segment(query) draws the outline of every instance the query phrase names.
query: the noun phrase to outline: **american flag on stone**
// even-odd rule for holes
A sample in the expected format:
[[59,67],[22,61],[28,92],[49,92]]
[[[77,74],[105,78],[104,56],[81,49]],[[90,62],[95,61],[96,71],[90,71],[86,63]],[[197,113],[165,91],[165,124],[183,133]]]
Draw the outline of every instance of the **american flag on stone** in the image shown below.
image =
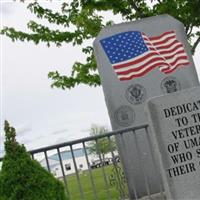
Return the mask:
[[144,33],[137,31],[128,31],[130,32],[125,32],[114,35],[101,40],[100,42],[112,66],[118,77],[120,81],[129,80],[141,77],[145,75],[154,69],[159,68],[161,72],[167,74],[171,73],[179,67],[185,66],[189,64],[188,57],[184,49],[183,44],[176,39],[176,35],[175,31],[171,31],[165,32],[159,36],[151,37],[147,37]]

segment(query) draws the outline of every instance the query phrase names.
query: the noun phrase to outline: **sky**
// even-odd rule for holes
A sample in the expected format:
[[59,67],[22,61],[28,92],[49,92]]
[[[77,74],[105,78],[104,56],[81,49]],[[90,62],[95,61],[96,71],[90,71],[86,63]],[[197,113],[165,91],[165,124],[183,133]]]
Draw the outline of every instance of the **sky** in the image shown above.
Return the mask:
[[[76,48],[66,44],[59,48],[53,46],[49,48],[44,44],[36,45],[32,43],[24,42],[12,42],[8,37],[1,37],[1,98],[2,102],[1,117],[1,129],[3,128],[2,124],[5,119],[9,121],[11,125],[15,127],[17,131],[17,138],[20,143],[24,143],[28,149],[32,149],[68,141],[82,137],[89,136],[89,129],[93,123],[110,127],[110,123],[106,108],[102,89],[101,87],[93,88],[82,85],[70,90],[51,89],[51,80],[47,78],[48,72],[57,70],[64,74],[69,74],[71,65],[77,60],[84,60],[80,48]],[[2,6],[2,18],[3,26],[12,26],[20,30],[26,30],[26,22],[35,17],[29,13],[23,3],[4,2]]]
[[[93,123],[110,127],[110,123],[104,99],[103,91],[101,87],[92,87],[81,85],[69,90],[52,89],[50,86],[51,80],[47,78],[48,72],[57,70],[63,74],[69,74],[72,65],[76,60],[85,61],[80,48],[74,47],[66,43],[62,47],[58,48],[53,45],[49,48],[44,44],[35,45],[31,42],[13,42],[5,36],[1,36],[1,81],[1,108],[0,112],[1,118],[1,133],[3,133],[3,123],[5,119],[9,121],[11,125],[15,127],[17,131],[17,140],[21,143],[25,144],[28,150],[68,141],[84,137],[89,136],[89,129]],[[6,26],[14,27],[17,29],[27,31],[26,24],[29,20],[37,20],[37,18],[26,9],[26,4],[6,0],[1,0],[1,27]],[[199,77],[200,77],[200,57],[199,59],[200,48],[198,48],[194,58]],[[42,3],[49,7],[59,8],[59,3]],[[116,15],[115,22],[121,21]],[[3,134],[1,134],[0,140],[3,141]],[[1,145],[0,158],[2,151],[2,142]]]

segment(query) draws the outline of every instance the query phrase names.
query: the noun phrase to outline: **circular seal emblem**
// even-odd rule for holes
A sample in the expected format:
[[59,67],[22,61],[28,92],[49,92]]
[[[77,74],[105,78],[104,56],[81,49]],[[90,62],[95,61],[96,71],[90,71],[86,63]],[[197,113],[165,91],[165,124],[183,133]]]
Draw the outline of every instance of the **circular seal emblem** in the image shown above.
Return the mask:
[[181,90],[181,85],[178,79],[174,77],[170,77],[172,76],[168,77],[167,77],[162,80],[161,84],[161,88],[163,92],[164,93],[171,93]]
[[142,85],[138,84],[133,84],[135,85],[130,85],[127,89],[125,95],[126,99],[132,104],[136,104],[134,105],[140,104],[144,102],[146,98],[146,90]]
[[135,118],[135,114],[132,108],[129,106],[124,105],[124,106],[119,107],[115,112],[114,114],[114,118],[118,125],[119,124],[121,126],[129,126],[133,123]]

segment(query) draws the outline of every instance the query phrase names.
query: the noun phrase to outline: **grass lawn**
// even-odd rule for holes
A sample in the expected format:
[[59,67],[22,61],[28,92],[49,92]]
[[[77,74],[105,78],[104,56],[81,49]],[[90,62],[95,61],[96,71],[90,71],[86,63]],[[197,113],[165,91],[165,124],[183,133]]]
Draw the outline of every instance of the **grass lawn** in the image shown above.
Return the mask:
[[[104,167],[109,187],[107,189],[104,180],[102,169],[103,168],[93,169],[92,168],[92,173],[97,193],[97,196],[99,200],[119,200],[120,198],[120,194],[115,185],[111,185],[108,177],[113,173],[113,165],[109,165]],[[84,171],[83,173],[79,175],[85,198],[85,200],[95,200],[94,194],[92,189],[92,185],[90,179],[89,173],[88,171]],[[79,190],[79,188],[76,176],[75,174],[71,175],[68,175],[67,177],[68,187],[70,195],[70,200],[80,200],[81,198]],[[109,198],[106,190],[108,189],[110,194],[110,198]],[[125,190],[127,193],[127,188],[125,185]]]

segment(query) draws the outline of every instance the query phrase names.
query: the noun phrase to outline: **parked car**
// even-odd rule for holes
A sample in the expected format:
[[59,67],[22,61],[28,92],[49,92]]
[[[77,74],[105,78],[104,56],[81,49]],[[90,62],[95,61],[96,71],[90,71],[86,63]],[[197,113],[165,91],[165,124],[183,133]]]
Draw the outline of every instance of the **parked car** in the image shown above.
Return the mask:
[[105,159],[101,161],[102,160],[93,160],[90,165],[91,170],[92,169],[97,168],[111,164],[111,159],[109,158],[105,158]]

